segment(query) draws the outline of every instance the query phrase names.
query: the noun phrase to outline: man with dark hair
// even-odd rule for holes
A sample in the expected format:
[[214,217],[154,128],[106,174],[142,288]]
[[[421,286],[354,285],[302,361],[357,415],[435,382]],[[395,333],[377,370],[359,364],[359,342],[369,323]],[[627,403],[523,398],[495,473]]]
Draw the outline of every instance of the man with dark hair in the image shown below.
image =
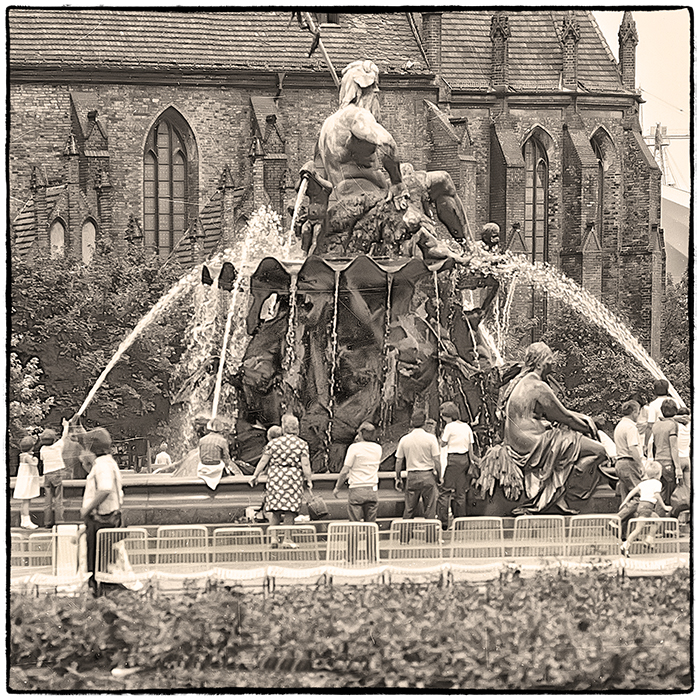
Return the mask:
[[[653,385],[653,392],[656,398],[649,403],[648,410],[648,414],[647,418],[649,431],[650,431],[654,423],[662,418],[661,406],[664,401],[670,399],[678,408],[679,404],[669,393],[669,382],[665,379],[656,379]],[[647,434],[647,440],[650,433]]]
[[651,449],[649,453],[658,462],[662,465],[662,472],[661,481],[663,486],[662,497],[665,503],[669,504],[677,482],[682,481],[683,475],[678,452],[678,424],[674,418],[677,412],[677,403],[671,398],[666,398],[661,405],[661,419],[655,422],[652,427],[652,435],[650,441]]
[[401,472],[405,462],[406,474],[405,505],[403,519],[412,519],[419,501],[423,502],[424,514],[427,519],[435,519],[440,469],[440,453],[437,438],[424,430],[427,415],[419,409],[411,418],[412,431],[400,439],[396,453],[396,469],[395,488],[399,491],[403,490]]
[[624,499],[630,491],[638,485],[642,478],[643,461],[636,422],[640,409],[639,403],[634,399],[624,402],[621,408],[622,417],[614,430],[614,438],[617,456],[616,467],[616,472],[619,480],[618,485],[619,495]]
[[[88,583],[92,590],[97,591],[97,584],[95,580],[97,531],[107,528],[120,528],[122,524],[122,506],[124,498],[121,474],[117,464],[112,455],[112,438],[105,428],[96,428],[80,436],[83,447],[90,452],[93,463],[87,478],[79,517],[85,522],[87,553],[87,570],[90,575]],[[112,558],[114,554],[108,550],[107,557]],[[111,540],[116,544],[116,539]]]

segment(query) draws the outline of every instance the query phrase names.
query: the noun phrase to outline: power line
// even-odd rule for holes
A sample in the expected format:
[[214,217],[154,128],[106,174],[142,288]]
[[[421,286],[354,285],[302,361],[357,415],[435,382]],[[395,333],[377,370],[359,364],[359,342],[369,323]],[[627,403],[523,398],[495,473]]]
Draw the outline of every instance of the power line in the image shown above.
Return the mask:
[[640,86],[640,90],[644,93],[651,96],[667,105],[672,108],[684,114],[687,111],[674,105],[641,87]]

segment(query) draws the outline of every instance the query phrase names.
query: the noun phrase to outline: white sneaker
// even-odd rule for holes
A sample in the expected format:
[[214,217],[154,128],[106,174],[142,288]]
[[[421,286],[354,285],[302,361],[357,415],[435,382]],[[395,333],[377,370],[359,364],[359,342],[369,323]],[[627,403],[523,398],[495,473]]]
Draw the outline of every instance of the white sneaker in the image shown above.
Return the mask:
[[31,520],[26,521],[22,522],[21,527],[21,528],[26,529],[35,530],[33,529],[38,529],[38,525],[34,524]]

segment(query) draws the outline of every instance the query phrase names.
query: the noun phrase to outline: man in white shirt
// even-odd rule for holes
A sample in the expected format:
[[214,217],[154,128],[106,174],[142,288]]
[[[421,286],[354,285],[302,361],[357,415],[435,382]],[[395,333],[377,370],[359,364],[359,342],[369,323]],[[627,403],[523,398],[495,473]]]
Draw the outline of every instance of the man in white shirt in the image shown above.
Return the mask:
[[162,442],[159,448],[159,451],[156,455],[154,462],[154,469],[158,469],[170,466],[172,465],[172,460],[168,452],[167,453],[168,446],[166,442]]
[[437,438],[423,429],[426,419],[424,411],[416,411],[411,419],[412,431],[400,439],[396,453],[396,471],[395,486],[396,490],[403,490],[401,472],[405,463],[407,475],[406,482],[404,519],[412,519],[419,501],[423,502],[424,516],[428,519],[436,519],[437,487],[440,480],[440,453]]
[[614,439],[617,458],[615,464],[616,473],[619,479],[618,490],[623,499],[641,482],[643,473],[643,460],[640,445],[640,438],[636,423],[640,409],[639,403],[633,399],[624,403],[621,408],[622,417],[614,431]]
[[441,521],[443,530],[447,530],[449,523],[449,510],[451,505],[453,517],[467,517],[467,498],[468,478],[467,473],[469,468],[470,460],[473,456],[474,435],[469,424],[461,421],[458,407],[453,401],[443,403],[440,407],[440,414],[445,424],[440,443],[446,450],[446,466],[442,484],[439,489],[439,494],[437,504],[437,516]]
[[[80,514],[86,525],[87,569],[90,574],[89,584],[91,588],[96,589],[96,583],[94,577],[96,561],[96,551],[97,531],[106,528],[119,528],[122,524],[121,508],[123,501],[123,495],[121,474],[117,464],[111,454],[112,442],[109,432],[103,428],[96,428],[81,436],[82,444],[96,457],[87,478]],[[111,542],[117,542],[114,537]]]
[[376,522],[378,503],[377,493],[378,487],[378,474],[382,453],[382,448],[376,441],[376,429],[370,422],[364,422],[359,426],[357,440],[348,447],[343,467],[338,477],[333,493],[335,497],[339,498],[339,490],[347,477],[349,488],[347,512],[351,522]]
[[44,527],[51,528],[57,523],[63,522],[64,516],[63,493],[63,480],[73,476],[65,464],[62,455],[69,428],[69,421],[63,418],[63,431],[60,439],[58,439],[55,431],[51,429],[44,430],[39,439],[43,443],[40,449],[40,455],[43,465],[45,506],[44,507]]
[[669,382],[664,379],[659,379],[654,382],[653,389],[656,398],[649,403],[647,419],[650,428],[655,422],[663,417],[661,411],[661,406],[664,400],[671,399],[679,408],[680,404],[669,394]]

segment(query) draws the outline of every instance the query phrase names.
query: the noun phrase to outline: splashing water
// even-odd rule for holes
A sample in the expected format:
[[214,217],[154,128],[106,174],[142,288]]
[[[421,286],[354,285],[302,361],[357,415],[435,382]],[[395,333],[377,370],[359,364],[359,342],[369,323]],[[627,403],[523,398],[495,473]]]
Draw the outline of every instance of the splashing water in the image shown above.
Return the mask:
[[[566,303],[610,335],[656,379],[667,379],[661,369],[624,324],[601,302],[561,272],[547,264],[529,262],[523,256],[510,253],[496,255],[474,248],[469,266],[500,278],[510,280],[517,276],[520,281],[531,284],[537,288]],[[681,397],[669,381],[669,392],[679,403],[683,404]],[[505,305],[512,303],[512,296],[509,289],[510,302]]]
[[113,356],[98,378],[83,402],[75,417],[80,417],[94,397],[109,373],[140,334],[152,323],[157,319],[177,300],[187,292],[192,290],[198,281],[197,268],[185,275],[163,296],[139,322],[127,337],[121,343]]
[[308,178],[303,176],[296,199],[289,231],[284,249],[287,255],[288,256],[293,246],[295,233],[295,226],[304,197],[305,197],[308,185]]
[[225,326],[222,346],[216,380],[212,408],[212,420],[217,417],[223,377],[223,373],[226,362],[226,356],[233,317],[235,313],[238,293],[243,277],[241,272],[238,271],[233,289]]
[[441,303],[438,280],[438,274],[435,269],[433,272],[433,278],[435,297],[436,316],[437,336],[436,350],[437,354],[437,378],[438,398],[441,403],[441,389],[445,384],[444,374],[440,352],[441,346],[440,334],[441,330]]
[[297,275],[293,274],[291,279],[290,288],[290,303],[286,339],[285,355],[282,362],[282,367],[287,373],[293,367],[296,359],[296,349],[295,344],[297,317]]
[[[326,432],[327,445],[331,445],[334,413],[335,395],[335,377],[338,346],[337,321],[339,296],[339,273],[336,269],[334,272],[334,289],[333,318],[331,332],[332,343],[331,352],[331,362],[329,382],[329,399],[328,404],[329,420]],[[329,450],[324,450],[324,458],[326,469],[328,465]]]

